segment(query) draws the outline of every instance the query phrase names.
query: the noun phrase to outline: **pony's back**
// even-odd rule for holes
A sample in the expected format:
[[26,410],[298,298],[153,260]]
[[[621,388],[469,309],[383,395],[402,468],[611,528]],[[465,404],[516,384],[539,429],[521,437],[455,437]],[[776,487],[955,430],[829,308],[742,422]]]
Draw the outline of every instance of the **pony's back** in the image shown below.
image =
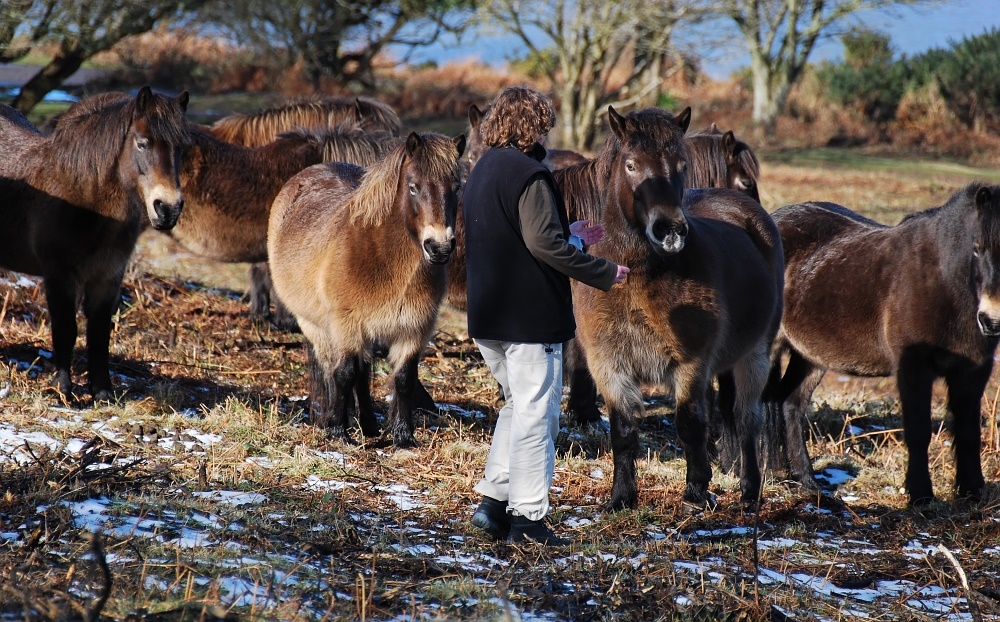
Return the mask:
[[218,139],[249,147],[265,145],[273,141],[282,133],[303,128],[333,128],[343,123],[354,123],[365,131],[390,133],[395,136],[399,133],[400,124],[398,116],[389,106],[376,100],[364,98],[326,97],[292,101],[251,114],[236,113],[221,119],[204,129]]
[[26,151],[42,142],[43,136],[25,116],[17,110],[9,106],[0,104],[0,152],[4,153],[0,161],[0,176],[7,178],[12,177],[21,177],[25,164],[23,157]]

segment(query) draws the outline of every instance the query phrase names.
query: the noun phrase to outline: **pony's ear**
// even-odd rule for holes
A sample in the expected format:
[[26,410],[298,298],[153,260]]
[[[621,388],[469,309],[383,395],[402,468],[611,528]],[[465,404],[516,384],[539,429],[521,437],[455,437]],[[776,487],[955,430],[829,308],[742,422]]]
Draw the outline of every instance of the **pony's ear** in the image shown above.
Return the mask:
[[479,109],[477,105],[471,104],[468,111],[468,115],[470,123],[473,128],[477,128],[481,122],[484,115],[483,111]]
[[138,115],[144,115],[148,107],[152,103],[153,97],[150,85],[146,85],[139,90],[136,97],[136,104],[135,108]]
[[722,139],[723,150],[726,156],[727,162],[728,164],[732,164],[736,158],[736,143],[733,131],[729,130],[723,134]]
[[618,139],[624,143],[626,140],[627,134],[625,126],[626,124],[624,117],[617,113],[613,107],[609,105],[608,110],[608,116],[610,128]]
[[461,157],[465,150],[466,144],[466,138],[464,134],[460,134],[452,138],[452,141],[456,149],[457,153],[457,158],[461,158]]
[[422,144],[422,138],[415,132],[411,132],[407,137],[405,145],[406,153],[407,157],[412,157],[417,150]]
[[188,106],[190,97],[188,91],[184,89],[180,94],[177,99],[182,111],[182,113],[187,111]]
[[975,196],[976,207],[981,210],[984,209],[990,205],[993,199],[993,193],[991,188],[985,186],[978,189]]
[[687,107],[675,116],[674,119],[677,124],[683,132],[686,132],[690,124],[692,112],[691,107]]
[[711,127],[710,125],[709,131],[712,133],[718,133],[721,131],[720,129],[715,122],[712,122]]

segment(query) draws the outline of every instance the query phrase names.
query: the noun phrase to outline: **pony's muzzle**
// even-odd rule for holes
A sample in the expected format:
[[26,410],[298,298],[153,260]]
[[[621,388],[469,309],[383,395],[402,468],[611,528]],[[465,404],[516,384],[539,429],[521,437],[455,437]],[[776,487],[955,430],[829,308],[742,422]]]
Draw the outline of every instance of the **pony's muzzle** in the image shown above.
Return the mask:
[[449,261],[456,245],[455,239],[453,236],[447,241],[442,243],[433,239],[425,239],[422,245],[424,256],[426,260],[433,264],[443,264]]
[[153,211],[154,215],[151,219],[151,223],[154,229],[163,231],[173,228],[176,224],[182,211],[184,202],[181,197],[176,203],[172,204],[167,203],[159,199],[153,200]]
[[683,249],[688,231],[688,225],[685,218],[675,219],[659,218],[650,222],[645,234],[656,249],[671,254],[679,252]]

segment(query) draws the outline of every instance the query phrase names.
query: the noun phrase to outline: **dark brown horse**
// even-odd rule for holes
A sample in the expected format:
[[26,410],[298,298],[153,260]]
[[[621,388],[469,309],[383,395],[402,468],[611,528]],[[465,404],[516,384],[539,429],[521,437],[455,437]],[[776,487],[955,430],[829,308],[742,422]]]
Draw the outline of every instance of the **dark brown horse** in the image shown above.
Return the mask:
[[0,138],[4,155],[0,169],[0,193],[3,197],[4,226],[0,228],[0,267],[43,277],[52,328],[57,387],[67,399],[72,395],[71,362],[77,334],[76,311],[81,299],[87,320],[88,379],[95,400],[109,399],[112,388],[108,363],[112,316],[118,304],[123,274],[145,219],[156,229],[169,230],[177,221],[184,203],[178,178],[181,154],[190,140],[184,118],[189,96],[186,92],[176,99],[160,96],[144,86],[135,97],[113,93],[82,100],[65,112],[49,138],[41,135],[13,109],[0,105]]
[[364,166],[374,164],[398,143],[398,139],[384,133],[370,134],[353,125],[343,125],[331,130],[314,131],[300,130],[286,133],[264,146],[249,148],[218,140],[196,129],[191,130],[191,143],[185,155],[180,177],[185,199],[185,211],[169,234],[190,252],[215,260],[230,263],[267,261],[267,227],[271,204],[284,184],[295,174],[315,164],[331,161],[342,161]]
[[[760,168],[756,155],[748,145],[734,136],[732,131],[721,132],[714,123],[708,128],[685,135],[684,140],[687,157],[687,166],[684,181],[685,188],[726,188],[740,191],[759,202],[758,183]],[[586,364],[578,343],[571,341],[564,350],[566,358],[564,368],[569,384],[568,411],[574,423],[581,426],[604,427],[597,403],[597,390]],[[584,212],[592,213],[596,191],[593,174],[578,175],[575,168],[554,171],[554,176],[564,196],[570,220],[579,219]],[[742,211],[737,203],[736,209],[703,214],[692,212],[696,216],[702,216],[724,220],[742,228],[746,222],[757,222],[760,211],[757,206],[747,206],[747,212]],[[726,374],[720,377],[721,406],[728,409],[732,396],[732,381]],[[726,462],[739,456],[730,444]],[[767,231],[759,231],[758,237],[767,237]],[[692,206],[696,211],[701,206]],[[727,436],[724,441],[733,440]]]
[[[727,190],[683,190],[687,156],[683,136],[690,119],[690,108],[675,116],[654,108],[622,116],[609,108],[610,134],[594,161],[565,169],[579,201],[577,216],[602,223],[606,236],[588,252],[631,267],[625,286],[604,292],[574,283],[574,303],[579,341],[610,414],[615,470],[610,506],[618,508],[637,504],[636,469],[639,448],[636,418],[644,412],[641,383],[672,384],[677,400],[677,428],[687,459],[685,500],[699,505],[709,501],[708,486],[712,474],[707,451],[706,393],[710,380],[718,374],[731,373],[735,384],[734,420],[727,421],[742,448],[741,489],[743,501],[755,502],[761,488],[756,449],[760,395],[766,380],[769,350],[779,322],[781,306],[781,246],[776,227],[758,203],[741,193]],[[756,214],[756,219],[736,225],[708,215],[733,213]]]
[[[891,228],[831,203],[806,203],[783,207],[773,214],[784,241],[786,275],[784,315],[775,351],[791,356],[782,378],[777,363],[772,369],[766,417],[782,419],[781,403],[791,395],[793,405],[809,399],[796,394],[803,380],[818,368],[862,376],[895,376],[900,397],[908,460],[905,483],[910,503],[921,504],[934,499],[928,465],[928,447],[931,435],[931,392],[934,379],[942,376],[947,384],[948,406],[953,422],[957,496],[978,499],[984,487],[980,456],[981,399],[990,375],[1000,332],[1000,187],[977,183],[955,193],[944,205],[911,215]],[[804,411],[789,407],[784,414],[786,433],[766,439],[772,453],[781,452],[785,443],[795,478],[808,481],[812,475],[802,429]],[[770,429],[780,430],[782,421],[773,421]]]
[[322,410],[313,414],[318,423],[329,426],[332,435],[346,439],[350,416],[356,405],[363,434],[375,435],[378,429],[370,403],[370,375],[364,372],[374,344],[388,346],[388,359],[393,368],[395,394],[388,420],[395,447],[415,446],[412,415],[418,358],[430,337],[446,287],[445,266],[455,246],[454,227],[459,179],[458,162],[465,145],[464,135],[451,139],[441,135],[411,133],[405,141],[368,170],[341,163],[312,166],[288,181],[275,200],[269,217],[268,250],[275,289],[297,320],[310,345],[323,382],[313,384],[313,402],[322,404]]

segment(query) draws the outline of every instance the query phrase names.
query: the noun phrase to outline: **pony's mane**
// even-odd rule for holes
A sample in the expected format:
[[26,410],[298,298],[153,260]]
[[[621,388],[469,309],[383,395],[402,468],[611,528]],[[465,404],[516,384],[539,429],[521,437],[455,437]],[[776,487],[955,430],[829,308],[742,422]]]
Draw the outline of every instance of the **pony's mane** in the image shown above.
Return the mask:
[[980,225],[987,232],[990,239],[1000,239],[1000,186],[990,184],[983,182],[973,182],[953,193],[944,204],[906,215],[899,224],[907,223],[942,216],[961,222],[968,218],[968,211],[975,209],[975,200],[977,192],[982,188],[987,187],[991,189],[993,196],[993,205],[998,207],[981,211]]
[[[136,118],[136,97],[121,93],[103,93],[77,102],[63,113],[50,136],[52,160],[59,169],[68,173],[72,179],[91,181],[103,185],[113,173],[129,130]],[[169,143],[184,149],[190,144],[190,138],[183,112],[176,100],[154,93],[149,99],[148,108],[144,117],[149,135],[155,140]]]
[[[353,192],[346,203],[345,210],[349,215],[352,223],[361,223],[367,226],[379,226],[390,214],[394,206],[406,155],[406,143],[402,140],[388,155],[367,169],[358,188]],[[421,133],[420,145],[414,153],[410,163],[424,178],[437,179],[451,179],[458,184],[458,165],[456,148],[451,138],[435,133]]]
[[603,212],[604,204],[603,179],[596,173],[597,165],[596,160],[590,160],[559,169],[552,173],[564,199],[570,220],[590,220],[594,223],[600,222]]
[[298,139],[321,147],[323,162],[345,162],[364,167],[370,167],[384,157],[402,140],[388,132],[366,133],[352,122],[329,129],[311,129],[301,128],[281,133],[278,138],[287,139]]
[[294,100],[250,114],[234,113],[217,121],[210,126],[212,132],[216,137],[226,141],[251,146],[259,146],[273,141],[281,133],[297,128],[314,128],[333,127],[347,121],[358,121],[363,129],[371,131],[381,131],[398,134],[400,126],[398,115],[387,104],[367,98],[331,97]]

